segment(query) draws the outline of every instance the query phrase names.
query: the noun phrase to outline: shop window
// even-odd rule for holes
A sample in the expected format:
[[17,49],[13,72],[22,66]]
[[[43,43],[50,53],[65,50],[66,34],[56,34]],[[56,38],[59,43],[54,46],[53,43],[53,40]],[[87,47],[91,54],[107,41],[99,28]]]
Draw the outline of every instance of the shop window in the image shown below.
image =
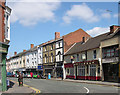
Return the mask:
[[95,64],[91,64],[90,67],[90,76],[96,76],[96,65]]
[[85,66],[83,65],[79,65],[78,68],[78,72],[79,76],[85,76]]
[[89,65],[87,65],[87,74],[89,74]]
[[68,67],[66,70],[67,75],[71,74],[70,73],[70,69]]

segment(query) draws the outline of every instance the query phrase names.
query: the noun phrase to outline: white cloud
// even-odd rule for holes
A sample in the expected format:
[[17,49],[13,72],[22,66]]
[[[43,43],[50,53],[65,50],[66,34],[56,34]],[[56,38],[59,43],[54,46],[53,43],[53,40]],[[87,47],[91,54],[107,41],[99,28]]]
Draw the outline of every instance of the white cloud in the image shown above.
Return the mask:
[[110,31],[109,26],[108,28],[100,27],[94,27],[93,29],[89,30],[86,31],[86,32],[94,37],[95,36],[105,33]]
[[70,23],[73,19],[77,19],[82,20],[86,22],[89,22],[90,23],[99,21],[99,18],[96,16],[95,15],[91,8],[90,8],[84,3],[80,5],[73,5],[71,9],[67,11],[65,15],[63,17],[64,22],[66,23]]
[[117,13],[112,16],[115,18],[116,18],[120,17],[120,13]]
[[[40,20],[42,22],[51,21],[55,21],[55,15],[54,11],[57,10],[60,5],[60,2],[11,2],[13,3],[8,3],[8,7],[9,5],[11,9],[12,7],[11,22],[15,22],[17,21],[21,24],[25,26],[29,26],[37,24]],[[27,0],[23,0],[25,1]]]
[[104,18],[111,18],[111,17],[110,13],[103,13],[100,15]]

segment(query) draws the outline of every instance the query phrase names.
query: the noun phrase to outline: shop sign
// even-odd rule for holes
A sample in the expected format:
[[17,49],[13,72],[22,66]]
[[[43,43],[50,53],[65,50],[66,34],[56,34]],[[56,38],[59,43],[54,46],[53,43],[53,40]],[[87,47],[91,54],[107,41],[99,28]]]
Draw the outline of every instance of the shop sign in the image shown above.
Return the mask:
[[42,70],[43,68],[43,66],[41,64],[39,67],[38,65],[38,70]]
[[107,63],[118,62],[119,60],[119,58],[117,57],[113,57],[115,58],[110,58],[102,59],[102,63]]
[[8,53],[7,52],[7,48],[0,47],[0,52]]

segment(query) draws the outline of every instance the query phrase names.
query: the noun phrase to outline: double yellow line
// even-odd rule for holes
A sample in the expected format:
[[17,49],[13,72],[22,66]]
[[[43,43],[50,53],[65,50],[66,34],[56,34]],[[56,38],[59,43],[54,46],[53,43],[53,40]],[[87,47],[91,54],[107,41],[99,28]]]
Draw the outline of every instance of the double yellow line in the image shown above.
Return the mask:
[[[28,85],[24,84],[23,85],[32,89],[36,92],[34,93],[41,93],[41,91]],[[10,81],[14,82],[18,84],[18,82],[11,80]]]

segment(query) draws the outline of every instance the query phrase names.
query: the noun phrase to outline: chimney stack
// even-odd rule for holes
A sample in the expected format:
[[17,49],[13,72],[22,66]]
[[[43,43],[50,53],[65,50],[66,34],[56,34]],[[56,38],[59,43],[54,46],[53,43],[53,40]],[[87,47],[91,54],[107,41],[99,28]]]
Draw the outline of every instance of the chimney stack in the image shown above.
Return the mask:
[[17,52],[14,52],[14,55],[17,55]]
[[34,46],[34,44],[31,44],[31,48],[35,47]]
[[114,25],[110,26],[110,33],[114,33],[118,27],[119,29],[120,27],[120,26],[119,26]]
[[60,38],[60,32],[55,32],[55,40]]
[[23,50],[24,53],[26,50]]

